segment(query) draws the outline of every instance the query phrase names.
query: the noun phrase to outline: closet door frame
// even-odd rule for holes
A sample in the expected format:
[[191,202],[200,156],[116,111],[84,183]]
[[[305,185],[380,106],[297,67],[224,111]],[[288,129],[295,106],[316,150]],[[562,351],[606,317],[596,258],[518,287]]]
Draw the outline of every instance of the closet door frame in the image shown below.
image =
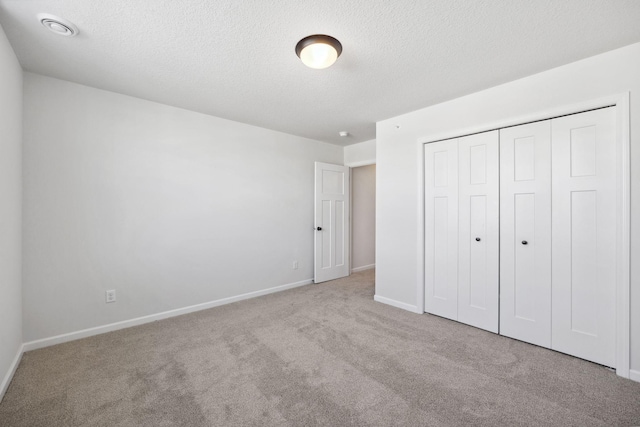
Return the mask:
[[416,145],[418,197],[417,210],[417,263],[416,300],[415,312],[424,313],[425,290],[424,285],[425,272],[424,181],[425,168],[424,161],[424,145],[433,142],[534,122],[611,106],[616,108],[616,164],[617,168],[616,185],[616,257],[617,261],[616,272],[616,374],[626,378],[630,378],[630,109],[630,92],[624,92],[597,99],[551,108],[522,116],[503,119],[481,125],[445,132],[429,134],[418,139]]

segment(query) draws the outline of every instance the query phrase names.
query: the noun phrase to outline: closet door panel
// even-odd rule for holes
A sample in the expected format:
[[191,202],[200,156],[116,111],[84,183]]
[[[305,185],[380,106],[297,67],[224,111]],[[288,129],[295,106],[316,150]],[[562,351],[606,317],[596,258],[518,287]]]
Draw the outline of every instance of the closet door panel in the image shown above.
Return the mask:
[[553,197],[552,234],[553,265],[552,276],[553,319],[552,332],[552,349],[573,355],[615,368],[616,272],[616,158],[615,108],[605,108],[552,120]]
[[451,319],[457,320],[458,217],[458,140],[454,139],[426,144],[424,148],[425,182],[425,311],[434,314]]
[[499,217],[498,192],[499,188],[498,157],[498,130],[460,138],[458,143],[459,157],[459,240],[458,289],[458,321],[494,332],[498,333],[498,299]]
[[469,197],[468,215],[469,229],[469,236],[477,236],[474,243],[470,245],[468,259],[468,302],[469,306],[485,310],[487,309],[487,289],[490,279],[487,274],[487,197],[483,195],[474,195]]
[[500,129],[500,334],[549,348],[551,344],[551,120]]

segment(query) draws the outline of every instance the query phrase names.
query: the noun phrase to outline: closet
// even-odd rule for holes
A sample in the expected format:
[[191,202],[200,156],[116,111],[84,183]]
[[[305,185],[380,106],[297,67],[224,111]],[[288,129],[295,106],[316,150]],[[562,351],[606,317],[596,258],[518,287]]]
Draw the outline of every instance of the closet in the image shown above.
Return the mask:
[[611,107],[427,144],[424,148],[425,232],[425,311],[490,331],[576,356],[608,366],[615,366],[616,273],[616,179],[615,108]]

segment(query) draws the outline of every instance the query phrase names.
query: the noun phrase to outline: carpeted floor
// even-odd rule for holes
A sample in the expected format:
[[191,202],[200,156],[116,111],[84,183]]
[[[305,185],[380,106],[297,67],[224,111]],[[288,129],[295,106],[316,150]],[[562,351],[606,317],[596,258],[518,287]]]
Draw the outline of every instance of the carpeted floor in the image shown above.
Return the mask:
[[430,315],[419,315],[374,302],[374,273],[371,269],[337,281],[308,286],[187,315],[26,353],[0,407],[0,426],[336,426],[449,425],[622,426],[640,425],[640,384],[620,378],[606,368],[584,361]]

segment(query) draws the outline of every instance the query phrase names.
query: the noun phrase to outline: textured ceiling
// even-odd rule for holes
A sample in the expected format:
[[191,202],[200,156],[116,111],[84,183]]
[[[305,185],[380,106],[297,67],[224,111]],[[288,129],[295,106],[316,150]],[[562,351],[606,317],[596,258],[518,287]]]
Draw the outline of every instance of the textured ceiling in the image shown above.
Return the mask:
[[[375,138],[375,122],[626,45],[640,41],[640,1],[634,0],[214,0],[0,0],[0,22],[25,70],[162,103],[340,145],[346,145]],[[313,33],[328,33],[341,41],[345,50],[334,66],[322,71],[304,67],[293,50],[298,40]],[[35,17],[39,13],[51,13],[76,23],[81,34],[73,38],[60,37],[44,29]],[[338,137],[338,131],[350,131],[349,138]]]

